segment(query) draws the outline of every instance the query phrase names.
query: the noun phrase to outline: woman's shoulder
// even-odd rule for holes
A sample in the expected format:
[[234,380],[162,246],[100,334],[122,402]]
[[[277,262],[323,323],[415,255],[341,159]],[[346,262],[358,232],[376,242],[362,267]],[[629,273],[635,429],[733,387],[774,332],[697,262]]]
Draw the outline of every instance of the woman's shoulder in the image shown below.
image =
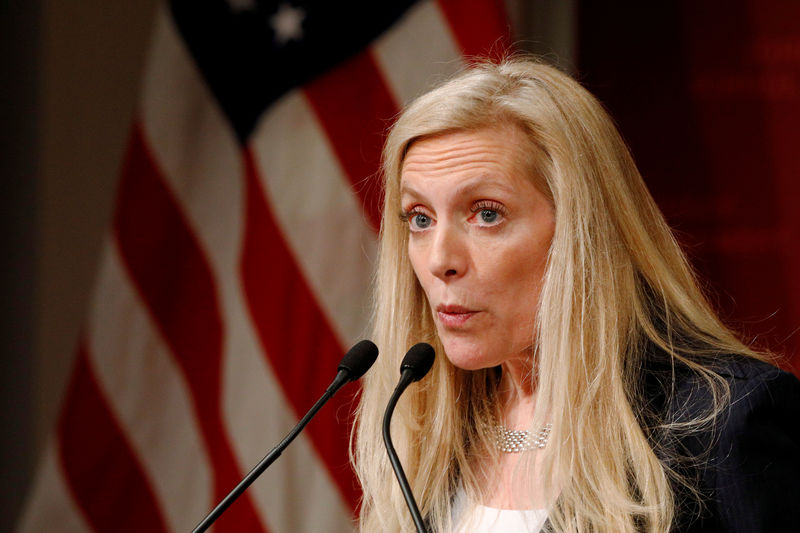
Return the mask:
[[749,356],[738,354],[716,356],[709,365],[709,369],[721,376],[734,380],[749,382],[754,384],[759,383],[768,383],[775,380],[791,382],[797,382],[797,379],[790,373],[768,362]]
[[800,410],[800,382],[794,375],[767,362],[746,355],[734,354],[721,354],[702,362],[699,368],[665,358],[651,359],[644,367],[644,392],[646,400],[660,411],[662,416],[684,422],[701,416],[709,409],[725,386],[729,392],[728,407],[733,410],[751,406],[759,399],[774,404],[779,399],[783,401],[794,399],[793,404]]
[[734,412],[744,409],[751,409],[764,404],[779,408],[785,407],[794,412],[800,411],[800,381],[792,374],[769,363],[749,357],[739,356],[731,356],[712,369],[719,375],[727,380],[730,387],[730,410]]
[[[729,394],[727,410],[722,413],[732,416],[761,407],[768,407],[797,412],[800,407],[800,382],[794,375],[771,364],[748,356],[735,354],[716,358],[708,368],[712,372],[724,380],[728,386]],[[698,375],[689,376],[684,372],[681,381],[677,383],[677,389],[685,397],[691,400],[692,396],[709,396],[709,384],[707,380],[698,379]]]
[[[714,445],[723,459],[729,459],[732,447],[741,443],[736,441],[744,439],[750,441],[759,438],[753,432],[771,433],[778,429],[800,447],[800,382],[794,375],[767,362],[741,355],[733,355],[716,358],[707,368],[727,386],[727,391],[713,385],[714,381],[702,377],[696,372],[682,371],[676,373],[674,395],[667,404],[669,412],[677,421],[700,417],[707,413],[713,415],[707,430],[714,442],[710,443]],[[721,392],[728,392],[723,402],[715,402],[715,398],[720,398]]]
[[787,531],[795,529],[800,519],[800,508],[796,505],[800,497],[800,382],[791,374],[766,363],[754,360],[733,360],[717,372],[725,376],[730,386],[729,406],[720,417],[720,424],[715,436],[713,449],[705,474],[706,485],[712,487],[717,514],[728,531]]
[[[779,531],[792,521],[800,521],[800,509],[796,504],[800,496],[800,382],[791,374],[763,361],[742,355],[718,356],[703,367],[715,376],[710,380],[700,372],[685,365],[673,365],[669,389],[665,393],[663,368],[654,372],[655,378],[649,381],[655,393],[662,396],[662,422],[680,428],[705,417],[708,422],[685,432],[680,430],[668,431],[667,448],[662,448],[668,464],[678,456],[688,460],[680,471],[699,482],[697,487],[707,498],[706,510],[684,513],[681,522],[692,525],[687,531],[704,531],[708,528],[721,527],[726,531]],[[723,390],[729,391],[725,403],[716,401]]]

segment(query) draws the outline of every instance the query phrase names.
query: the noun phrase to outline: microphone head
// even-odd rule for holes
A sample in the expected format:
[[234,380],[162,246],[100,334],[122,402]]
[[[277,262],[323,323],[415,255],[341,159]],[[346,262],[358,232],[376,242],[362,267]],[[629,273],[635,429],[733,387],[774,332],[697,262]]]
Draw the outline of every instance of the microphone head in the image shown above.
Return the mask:
[[372,341],[364,339],[360,341],[351,348],[343,357],[338,367],[339,372],[343,370],[348,372],[350,381],[357,380],[365,374],[377,359],[378,353],[378,348]]
[[435,352],[431,344],[424,343],[418,343],[411,347],[406,354],[401,364],[400,370],[401,374],[406,369],[412,370],[412,381],[416,382],[423,378],[429,371],[433,364],[435,356]]

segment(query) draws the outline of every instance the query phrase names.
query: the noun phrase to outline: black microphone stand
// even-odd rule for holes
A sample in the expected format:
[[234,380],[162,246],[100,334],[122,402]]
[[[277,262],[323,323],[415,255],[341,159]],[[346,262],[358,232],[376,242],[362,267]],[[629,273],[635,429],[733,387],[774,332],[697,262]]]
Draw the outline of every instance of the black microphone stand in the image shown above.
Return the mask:
[[338,367],[338,373],[322,396],[282,441],[271,450],[217,506],[193,529],[191,533],[201,533],[206,531],[219,517],[253,482],[260,475],[275,461],[304,428],[326,402],[346,383],[359,379],[372,366],[378,355],[378,348],[370,340],[362,340],[352,347],[343,357]]
[[349,371],[340,370],[334,380],[322,396],[282,441],[277,444],[241,481],[192,531],[192,533],[201,533],[206,531],[229,506],[275,461],[304,428],[320,409],[342,386],[350,381]]
[[392,414],[399,399],[410,383],[422,379],[431,368],[434,358],[434,351],[432,347],[424,342],[415,345],[408,351],[401,365],[401,377],[387,405],[383,421],[383,438],[391,464],[410,512],[418,533],[430,533],[424,522],[402,466],[393,445],[391,438],[390,426]]

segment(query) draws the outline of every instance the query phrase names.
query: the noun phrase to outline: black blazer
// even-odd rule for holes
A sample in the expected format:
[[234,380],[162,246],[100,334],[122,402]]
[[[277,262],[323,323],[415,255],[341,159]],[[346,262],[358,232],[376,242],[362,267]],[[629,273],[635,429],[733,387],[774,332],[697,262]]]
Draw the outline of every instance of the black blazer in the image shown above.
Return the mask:
[[[683,474],[696,479],[705,497],[705,504],[700,508],[686,490],[675,487],[679,500],[674,531],[695,533],[716,532],[800,532],[800,382],[792,375],[768,364],[740,357],[733,357],[714,364],[714,370],[726,379],[731,389],[731,406],[718,418],[715,428],[687,435],[668,435],[648,425],[646,412],[641,418],[658,454],[676,451],[687,459],[670,465]],[[678,421],[696,418],[709,408],[711,398],[708,386],[688,369],[676,369],[676,373],[657,364],[645,375],[644,384],[648,404],[643,409],[651,414],[660,412],[668,420]],[[675,387],[670,388],[673,374]]]
[[[703,431],[680,435],[659,430],[660,422],[693,420],[707,412],[712,402],[708,384],[687,368],[665,364],[666,356],[653,356],[658,350],[651,350],[641,374],[645,403],[639,411],[640,423],[663,462],[687,478],[694,480],[703,497],[703,503],[679,485],[674,486],[677,499],[676,516],[672,530],[677,533],[768,533],[800,532],[800,382],[792,375],[766,363],[738,356],[719,358],[711,368],[727,380],[731,391],[730,406],[714,425]],[[554,531],[548,519],[542,531]],[[684,459],[675,461],[676,454]]]

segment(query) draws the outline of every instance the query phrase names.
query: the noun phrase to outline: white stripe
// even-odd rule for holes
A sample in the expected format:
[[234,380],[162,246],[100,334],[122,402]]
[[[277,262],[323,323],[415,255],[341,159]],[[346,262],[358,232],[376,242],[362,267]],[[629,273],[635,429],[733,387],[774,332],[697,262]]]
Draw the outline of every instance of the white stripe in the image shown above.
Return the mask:
[[393,92],[396,100],[405,105],[438,82],[440,82],[456,72],[464,65],[455,39],[444,16],[436,2],[429,0],[415,5],[406,13],[402,20],[378,39],[371,49]]
[[[220,292],[221,311],[226,328],[223,376],[223,418],[242,472],[248,471],[279,439],[294,422],[288,402],[266,364],[245,305],[239,275],[243,225],[243,168],[239,147],[233,133],[170,23],[162,21],[156,37],[160,51],[151,62],[143,105],[145,132],[171,190],[175,194],[210,265]],[[325,467],[304,437],[300,437],[286,454],[269,471],[270,485],[257,483],[249,489],[262,519],[272,532],[339,530],[349,525],[348,511]],[[315,522],[307,525],[294,512],[307,496],[315,499]],[[300,492],[297,485],[300,480],[311,480]],[[290,469],[292,464],[301,465],[298,470]],[[173,102],[173,94],[181,97]]]
[[63,478],[63,471],[59,465],[54,436],[45,448],[31,492],[16,527],[16,533],[40,533],[48,531],[58,531],[62,533],[89,533],[91,530],[77,507]]
[[251,141],[271,210],[303,272],[342,345],[349,346],[364,335],[368,321],[369,287],[376,250],[376,237],[366,220],[362,208],[334,154],[331,145],[315,119],[306,100],[300,91],[293,91],[274,104],[259,124]]
[[202,437],[190,400],[191,394],[182,372],[177,366],[146,310],[133,290],[114,245],[110,242],[106,247],[89,316],[88,338],[91,363],[96,373],[99,386],[108,400],[110,410],[115,414],[143,467],[165,516],[169,529],[176,532],[189,530],[207,511],[212,502],[212,476],[208,458],[202,446]]

